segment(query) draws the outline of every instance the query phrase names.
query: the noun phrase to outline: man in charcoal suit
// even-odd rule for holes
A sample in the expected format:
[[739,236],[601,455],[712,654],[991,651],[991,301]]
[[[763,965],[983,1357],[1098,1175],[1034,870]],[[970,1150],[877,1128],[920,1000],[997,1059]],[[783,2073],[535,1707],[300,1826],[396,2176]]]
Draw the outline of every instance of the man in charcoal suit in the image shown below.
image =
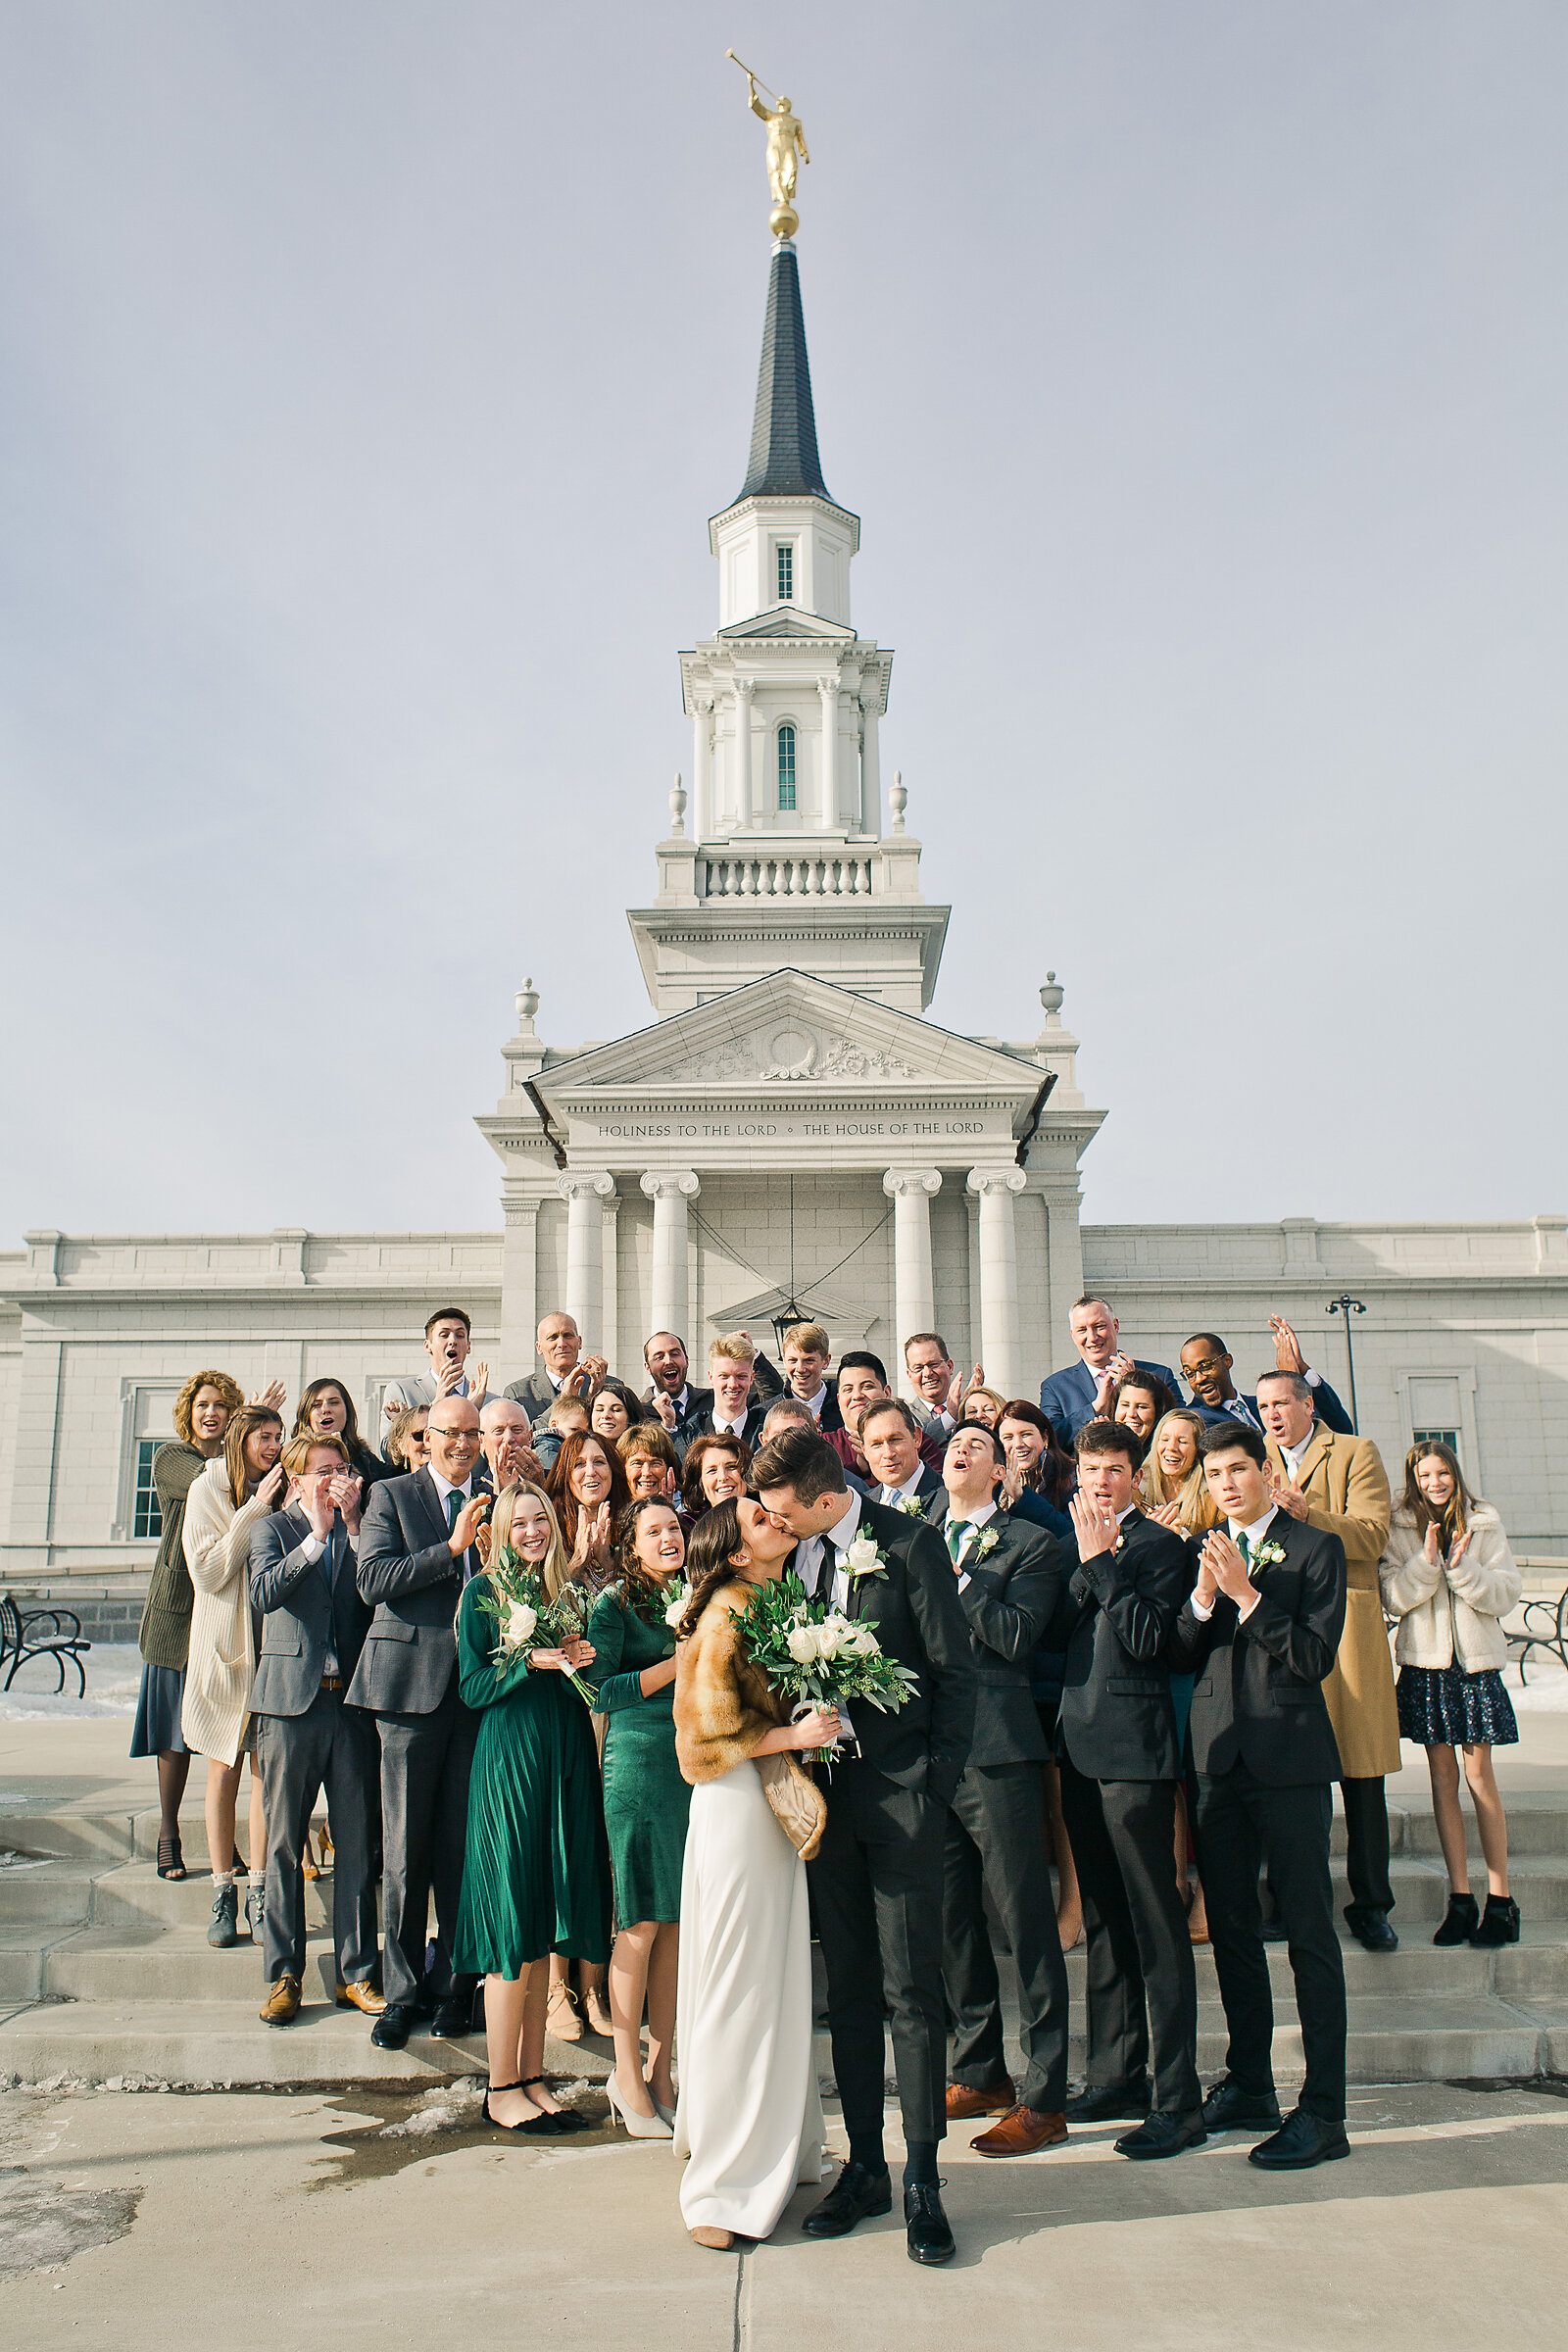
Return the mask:
[[[975,1678],[967,1628],[944,1544],[928,1527],[851,1493],[840,1457],[813,1429],[792,1428],[763,1448],[753,1469],[760,1499],[775,1523],[800,1538],[794,1567],[807,1591],[873,1627],[884,1654],[919,1676],[917,1691],[903,1708],[887,1713],[858,1702],[848,1710],[849,1742],[826,1784],[827,1821],[818,1854],[808,1867],[826,1975],[834,2066],[851,2150],[836,2185],[802,2225],[811,2237],[841,2236],[864,2217],[891,2211],[891,2184],[883,2145],[885,2003],[889,2011],[906,2143],[905,2213],[908,2253],[920,2263],[947,2263],[956,2250],[941,2202],[936,2158],[944,2132],[947,2036],[942,1984],[942,1894],[946,1821],[967,1755],[974,1721]],[[850,1556],[862,1538],[865,1556]]]
[[361,1485],[338,1439],[291,1438],[281,1455],[293,1487],[285,1507],[265,1519],[252,1535],[249,1569],[252,1605],[263,1617],[262,1642],[250,1703],[257,1720],[257,1765],[262,1775],[268,1834],[264,1943],[268,1996],[260,2016],[272,2027],[292,2024],[301,2004],[306,1952],[304,1855],[313,1805],[323,1788],[334,1837],[333,1925],[336,2003],[378,2017],[386,2005],[374,1983],[378,1954],[372,1858],[376,1751],[373,1724],[344,1696],[357,1666],[371,1615],[356,1589],[356,1550],[361,1539]]
[[949,1494],[942,1475],[929,1466],[925,1452],[926,1438],[911,1407],[905,1400],[889,1396],[866,1407],[859,1425],[860,1441],[872,1482],[870,1495],[884,1506],[919,1519],[929,1526],[939,1529],[948,1513]]
[[377,2047],[402,2048],[414,2026],[418,2005],[431,1893],[437,1910],[432,2034],[449,2038],[468,2032],[473,1983],[455,1979],[450,1960],[463,1875],[469,1776],[478,1721],[459,1693],[454,1621],[465,1582],[482,1566],[473,1541],[493,1498],[479,1480],[479,1416],[471,1402],[448,1396],[432,1405],[428,1424],[429,1463],[425,1469],[376,1485],[367,1507],[357,1567],[360,1593],[375,1609],[347,1698],[374,1715],[379,1736],[383,1823],[383,1984],[387,2005],[371,2034]]
[[1191,1579],[1184,1540],[1136,1509],[1133,1481],[1142,1458],[1142,1443],[1125,1425],[1096,1420],[1078,1432],[1079,1490],[1070,1502],[1080,1561],[1045,1644],[1065,1653],[1057,1739],[1063,1813],[1079,1877],[1088,1937],[1088,2087],[1066,2109],[1070,2122],[1134,2118],[1137,2126],[1114,2142],[1118,2153],[1139,2160],[1172,2157],[1205,2138],[1196,2062],[1197,1995],[1191,1938],[1174,1867],[1175,1798],[1182,1766],[1164,1650]]
[[[1190,1730],[1199,1788],[1194,1830],[1229,2039],[1226,2074],[1203,2104],[1206,2129],[1249,2128],[1271,2134],[1251,2150],[1251,2161],[1266,2169],[1300,2169],[1345,2156],[1347,2010],[1343,1959],[1334,1920],[1330,1859],[1331,1788],[1342,1764],[1322,1687],[1339,1651],[1346,1619],[1347,1556],[1338,1535],[1291,1517],[1272,1497],[1267,1448],[1259,1433],[1241,1425],[1206,1430],[1200,1448],[1210,1493],[1225,1524],[1195,1544],[1198,1576],[1168,1647],[1173,1670],[1197,1672]],[[1271,2065],[1273,2007],[1258,1893],[1258,1867],[1269,1856],[1275,1902],[1285,1923],[1305,2058],[1305,2078],[1296,2110],[1281,2127]]]
[[[1043,1627],[1053,1616],[1065,1565],[1053,1536],[997,1508],[997,1489],[1006,1466],[1001,1439],[983,1423],[959,1423],[946,1446],[944,1478],[949,1503],[943,1532],[971,1642],[977,1684],[975,1727],[965,1767],[950,1808],[945,1842],[944,1984],[956,2033],[945,2112],[953,2120],[997,2115],[1001,2120],[971,2143],[986,2158],[1017,2157],[1061,2144],[1067,2138],[1068,1988],[1046,1852],[1044,1826],[1046,1740],[1031,1691],[1030,1662]],[[1005,2068],[999,1976],[984,1910],[989,1894],[1017,1973],[1025,2074],[1017,2089]]]
[[1164,1364],[1127,1357],[1118,1348],[1119,1322],[1104,1299],[1086,1295],[1070,1309],[1069,1330],[1080,1359],[1074,1364],[1050,1376],[1042,1383],[1040,1404],[1063,1447],[1070,1447],[1079,1428],[1090,1420],[1108,1416],[1110,1392],[1117,1382],[1135,1370],[1160,1378],[1175,1396],[1180,1394],[1175,1375]]

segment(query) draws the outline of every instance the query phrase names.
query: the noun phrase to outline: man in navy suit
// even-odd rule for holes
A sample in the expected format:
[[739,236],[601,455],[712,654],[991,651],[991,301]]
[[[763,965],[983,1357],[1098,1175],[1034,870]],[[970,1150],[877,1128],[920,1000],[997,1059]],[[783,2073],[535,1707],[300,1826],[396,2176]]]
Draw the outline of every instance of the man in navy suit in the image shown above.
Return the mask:
[[1077,1431],[1091,1420],[1111,1417],[1110,1391],[1117,1382],[1135,1370],[1160,1378],[1175,1396],[1180,1394],[1174,1372],[1160,1363],[1128,1357],[1118,1349],[1119,1323],[1106,1300],[1086,1295],[1070,1309],[1069,1330],[1080,1358],[1079,1363],[1048,1377],[1041,1386],[1041,1406],[1064,1447],[1070,1449]]
[[[1192,1408],[1210,1426],[1232,1418],[1264,1433],[1256,1396],[1238,1394],[1233,1377],[1233,1358],[1218,1334],[1200,1331],[1184,1344],[1179,1358],[1182,1374],[1192,1393]],[[1312,1389],[1314,1416],[1339,1435],[1355,1435],[1352,1424],[1336,1393],[1322,1377],[1307,1366],[1295,1331],[1282,1316],[1269,1318],[1276,1348],[1276,1369],[1302,1377]]]

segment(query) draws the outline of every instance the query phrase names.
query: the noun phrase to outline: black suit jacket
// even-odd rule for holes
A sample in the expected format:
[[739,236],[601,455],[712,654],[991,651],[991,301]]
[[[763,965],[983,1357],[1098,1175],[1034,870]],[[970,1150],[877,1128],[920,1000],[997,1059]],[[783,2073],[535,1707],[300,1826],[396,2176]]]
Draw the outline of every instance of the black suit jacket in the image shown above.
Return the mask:
[[[970,1543],[963,1564],[965,1581],[954,1583],[969,1631],[977,1681],[975,1723],[967,1763],[976,1767],[1044,1761],[1049,1751],[1031,1691],[1031,1658],[1043,1628],[1053,1616],[1065,1579],[1061,1550],[1049,1532],[1000,1511]],[[998,1540],[982,1560],[975,1558],[975,1545],[993,1529]]]
[[[915,1489],[915,1497],[924,1507],[918,1515],[919,1522],[934,1529],[942,1529],[946,1519],[949,1499],[943,1477],[922,1461],[921,1473]],[[866,1490],[880,1504],[881,1488],[879,1483],[873,1481]],[[883,1507],[897,1510],[897,1505],[889,1504]],[[912,1518],[916,1514],[904,1513]]]
[[[851,1579],[847,1614],[874,1626],[883,1653],[919,1675],[918,1690],[901,1710],[882,1712],[862,1702],[852,1702],[849,1710],[862,1757],[870,1766],[901,1786],[924,1791],[943,1804],[951,1802],[967,1758],[973,1732],[977,1684],[969,1636],[945,1543],[921,1522],[862,1498],[858,1531],[873,1535],[887,1564],[878,1573]],[[833,1566],[830,1544],[824,1550],[824,1573]]]
[[[1243,1624],[1236,1603],[1221,1594],[1207,1623],[1194,1615],[1190,1594],[1177,1619],[1167,1654],[1172,1670],[1197,1672],[1190,1727],[1197,1771],[1217,1776],[1243,1760],[1256,1779],[1268,1786],[1319,1785],[1340,1778],[1341,1761],[1321,1684],[1334,1664],[1346,1619],[1346,1559],[1341,1540],[1277,1511],[1262,1542],[1281,1545],[1286,1558],[1257,1569],[1253,1578],[1261,1598]],[[1200,1548],[1196,1540],[1188,1545],[1190,1582],[1196,1584]]]
[[1078,1564],[1042,1646],[1064,1651],[1058,1738],[1061,1748],[1082,1775],[1102,1781],[1158,1781],[1179,1779],[1182,1769],[1165,1649],[1194,1577],[1186,1544],[1180,1536],[1135,1511],[1122,1524],[1121,1548]]
[[[715,1421],[712,1393],[707,1392],[707,1402],[683,1420],[672,1435],[672,1441],[682,1463],[692,1445],[700,1438],[714,1433]],[[760,1403],[749,1406],[741,1434],[743,1442],[756,1453],[768,1407]]]
[[305,1513],[296,1503],[267,1517],[252,1533],[249,1569],[252,1603],[263,1615],[262,1641],[250,1704],[255,1712],[293,1718],[307,1713],[318,1694],[328,1653],[335,1657],[338,1674],[349,1684],[358,1667],[371,1613],[357,1590],[355,1549],[339,1519],[334,1522],[334,1545],[342,1546],[334,1582],[326,1554],[308,1562],[302,1552],[313,1532]]
[[456,1672],[455,1619],[464,1582],[464,1566],[449,1550],[447,1517],[431,1473],[424,1469],[377,1485],[365,1507],[358,1557],[358,1585],[363,1599],[374,1608],[357,1672],[347,1693],[348,1702],[381,1712],[430,1713],[440,1705]]

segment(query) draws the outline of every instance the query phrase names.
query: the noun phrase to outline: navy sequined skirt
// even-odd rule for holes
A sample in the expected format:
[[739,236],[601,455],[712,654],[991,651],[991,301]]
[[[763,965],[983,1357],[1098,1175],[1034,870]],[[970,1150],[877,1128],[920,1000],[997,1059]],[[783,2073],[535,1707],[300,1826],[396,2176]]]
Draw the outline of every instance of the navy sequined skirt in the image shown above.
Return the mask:
[[185,1670],[160,1667],[143,1662],[129,1754],[133,1758],[156,1756],[163,1752],[188,1752],[181,1726]]
[[1439,1671],[1406,1665],[1399,1670],[1396,1690],[1399,1730],[1402,1738],[1425,1746],[1517,1743],[1519,1737],[1515,1715],[1499,1670],[1494,1669],[1468,1674],[1454,1664]]

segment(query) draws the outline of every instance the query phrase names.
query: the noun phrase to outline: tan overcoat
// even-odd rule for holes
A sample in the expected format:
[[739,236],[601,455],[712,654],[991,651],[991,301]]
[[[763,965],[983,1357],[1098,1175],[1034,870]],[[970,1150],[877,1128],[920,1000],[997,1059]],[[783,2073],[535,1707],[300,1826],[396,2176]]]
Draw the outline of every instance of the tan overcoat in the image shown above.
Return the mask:
[[[1346,1549],[1348,1592],[1346,1623],[1335,1667],[1322,1686],[1347,1780],[1378,1778],[1399,1771],[1401,1758],[1394,1674],[1384,1618],[1378,1567],[1390,1531],[1392,1494],[1378,1448],[1371,1440],[1333,1432],[1318,1421],[1299,1464],[1297,1481],[1308,1498],[1308,1525],[1337,1534]],[[1268,1441],[1269,1465],[1284,1484],[1290,1474],[1273,1440]]]

